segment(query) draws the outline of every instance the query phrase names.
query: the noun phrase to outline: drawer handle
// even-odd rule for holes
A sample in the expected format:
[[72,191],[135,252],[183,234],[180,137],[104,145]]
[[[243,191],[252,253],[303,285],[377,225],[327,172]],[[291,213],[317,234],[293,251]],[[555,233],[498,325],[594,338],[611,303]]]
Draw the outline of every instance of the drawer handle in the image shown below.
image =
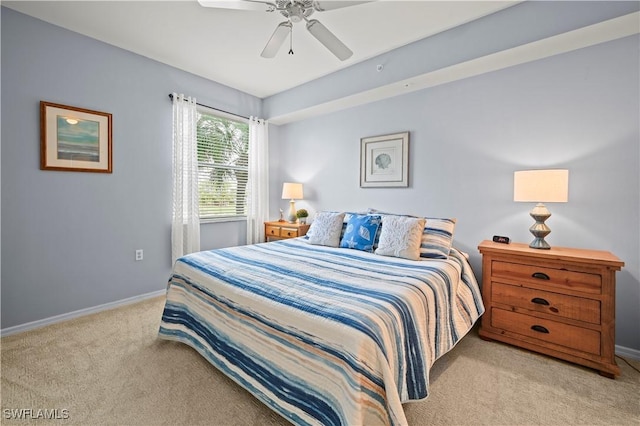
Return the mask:
[[549,332],[550,331],[546,328],[540,325],[534,325],[530,327],[532,328],[531,329],[537,332],[548,334]]
[[536,298],[531,299],[531,302],[535,304],[543,305],[547,306],[551,304],[546,300],[542,298],[534,297]]
[[533,279],[534,278],[544,280],[550,280],[550,278],[547,274],[540,272],[536,272],[532,274]]

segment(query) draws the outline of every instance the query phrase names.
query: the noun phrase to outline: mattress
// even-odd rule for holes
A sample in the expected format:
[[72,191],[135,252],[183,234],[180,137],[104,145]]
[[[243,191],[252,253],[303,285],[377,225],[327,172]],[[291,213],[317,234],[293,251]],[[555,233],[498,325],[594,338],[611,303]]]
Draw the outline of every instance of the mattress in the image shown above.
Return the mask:
[[402,425],[407,423],[401,404],[428,397],[429,370],[436,360],[451,349],[468,332],[484,310],[479,288],[468,261],[458,250],[452,249],[449,259],[415,261],[383,256],[357,250],[310,245],[303,237],[267,243],[206,251],[188,255],[176,260],[169,283],[159,333],[160,338],[178,341],[193,347],[212,364],[293,424],[354,425],[367,424]]

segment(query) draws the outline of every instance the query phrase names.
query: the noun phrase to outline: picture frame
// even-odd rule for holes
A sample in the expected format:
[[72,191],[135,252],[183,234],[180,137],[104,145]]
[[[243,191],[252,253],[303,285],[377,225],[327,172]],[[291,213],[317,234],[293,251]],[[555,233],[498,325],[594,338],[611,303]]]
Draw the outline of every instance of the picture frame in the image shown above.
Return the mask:
[[40,164],[41,170],[71,171],[80,172],[112,173],[112,114],[108,113],[59,104],[40,101],[40,131],[41,135]]
[[364,188],[371,187],[408,187],[409,143],[409,132],[401,132],[401,133],[361,138],[360,175],[360,187]]

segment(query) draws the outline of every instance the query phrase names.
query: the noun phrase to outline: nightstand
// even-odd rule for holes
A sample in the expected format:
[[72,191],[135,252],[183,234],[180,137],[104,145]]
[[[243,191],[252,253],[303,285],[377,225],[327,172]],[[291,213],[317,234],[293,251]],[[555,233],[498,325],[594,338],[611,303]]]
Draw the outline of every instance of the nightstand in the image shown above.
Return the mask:
[[478,248],[482,255],[482,293],[485,309],[479,333],[483,339],[500,341],[596,369],[604,376],[613,378],[621,373],[615,361],[615,272],[623,267],[624,263],[614,255],[605,251],[588,250],[554,247],[549,250],[531,249],[525,244],[514,243],[506,245],[484,240]]
[[310,225],[306,224],[273,221],[273,222],[264,222],[265,230],[265,237],[267,242],[269,241],[285,239],[294,238],[306,235],[306,234],[309,229]]

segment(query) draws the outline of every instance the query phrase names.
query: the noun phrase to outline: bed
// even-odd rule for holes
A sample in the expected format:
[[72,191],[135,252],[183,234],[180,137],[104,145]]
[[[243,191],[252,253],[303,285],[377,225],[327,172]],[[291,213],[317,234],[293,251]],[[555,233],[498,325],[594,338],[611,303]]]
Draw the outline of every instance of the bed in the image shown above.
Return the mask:
[[410,260],[380,255],[365,251],[311,244],[304,237],[266,243],[200,252],[185,256],[176,261],[168,286],[158,337],[184,343],[194,348],[212,364],[272,409],[294,424],[352,425],[402,425],[407,423],[402,406],[406,402],[428,397],[429,369],[437,359],[450,350],[468,332],[484,310],[477,283],[466,257],[453,247],[447,259]]

